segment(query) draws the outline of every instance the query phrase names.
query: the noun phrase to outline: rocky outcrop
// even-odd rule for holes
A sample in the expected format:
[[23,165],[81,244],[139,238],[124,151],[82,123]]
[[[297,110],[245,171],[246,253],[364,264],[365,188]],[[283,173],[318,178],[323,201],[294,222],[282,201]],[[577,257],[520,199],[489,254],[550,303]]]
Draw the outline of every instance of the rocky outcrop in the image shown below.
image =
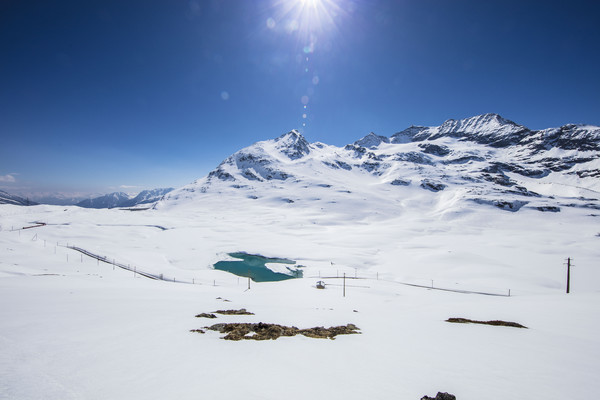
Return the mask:
[[456,400],[456,398],[454,395],[444,392],[445,393],[439,392],[438,392],[435,398],[434,398],[427,396],[422,397],[421,400]]

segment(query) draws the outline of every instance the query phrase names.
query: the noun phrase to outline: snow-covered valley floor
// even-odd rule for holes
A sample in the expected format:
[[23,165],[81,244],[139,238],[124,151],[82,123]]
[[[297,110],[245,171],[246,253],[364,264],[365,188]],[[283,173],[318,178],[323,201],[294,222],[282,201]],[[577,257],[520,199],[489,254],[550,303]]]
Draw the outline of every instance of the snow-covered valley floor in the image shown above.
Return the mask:
[[[476,212],[439,213],[434,210],[385,217],[364,210],[350,218],[343,211],[320,213],[314,209],[216,200],[214,204],[164,211],[87,210],[74,207],[37,206],[33,207],[0,206],[0,399],[281,399],[416,399],[442,391],[452,393],[460,400],[495,399],[568,399],[594,396],[600,388],[597,377],[600,366],[600,269],[600,217],[591,216],[593,210],[568,208],[557,214],[524,209],[516,214],[476,204]],[[194,333],[189,331],[219,322],[261,322],[307,327],[355,324],[362,334],[338,336],[334,341],[297,336],[270,341],[224,341],[218,332]],[[246,280],[209,267],[234,250],[292,259],[304,266],[304,278],[271,283],[252,283],[249,291]],[[64,246],[68,243],[149,272],[183,280],[194,280],[195,285],[151,280],[85,256]],[[519,322],[530,329],[447,323],[449,317]],[[242,307],[256,314],[252,316],[221,316],[213,320],[194,318],[197,313]],[[326,279],[326,290],[314,288],[319,276],[344,275],[366,278],[348,281],[344,298],[340,279]],[[511,296],[491,296],[435,290],[404,285],[398,282],[428,285],[438,288],[480,291]],[[574,257],[570,294],[565,294],[566,257]],[[38,221],[48,225],[22,230]]]

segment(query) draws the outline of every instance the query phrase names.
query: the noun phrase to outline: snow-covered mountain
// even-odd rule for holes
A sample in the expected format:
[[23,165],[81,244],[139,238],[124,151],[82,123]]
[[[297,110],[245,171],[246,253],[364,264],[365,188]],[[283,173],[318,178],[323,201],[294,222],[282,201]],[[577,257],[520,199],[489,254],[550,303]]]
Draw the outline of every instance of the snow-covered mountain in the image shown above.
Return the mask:
[[4,191],[0,190],[0,204],[5,204],[22,205],[27,206],[31,205],[35,205],[38,204],[34,202],[29,200],[30,199],[25,198],[15,195],[10,194]]
[[155,188],[157,189],[144,190],[139,193],[121,206],[127,207],[131,207],[143,204],[148,204],[153,203],[159,200],[166,194],[175,189],[171,188]]
[[76,204],[77,206],[87,208],[109,208],[120,207],[122,203],[130,200],[130,196],[123,192],[116,192],[97,197],[84,200]]
[[40,204],[57,205],[61,206],[74,205],[81,201],[85,200],[87,196],[83,196],[80,194],[74,194],[52,193],[31,193],[30,198],[36,202]]
[[295,129],[275,139],[256,143],[233,154],[205,177],[167,195],[156,206],[166,208],[181,204],[191,204],[214,194],[274,202],[299,207],[306,206],[319,207],[324,211],[397,214],[414,204],[427,204],[431,211],[445,213],[470,208],[477,204],[514,212],[524,207],[546,212],[558,212],[563,207],[581,207],[600,210],[600,126],[572,125],[534,131],[494,114],[487,114],[461,120],[449,120],[436,127],[412,126],[387,138],[372,133],[344,147],[309,142]]
[[153,203],[161,199],[166,194],[173,190],[173,188],[156,188],[158,189],[145,190],[133,197],[123,192],[116,192],[93,198],[84,200],[76,204],[77,206],[87,208],[104,208],[127,207],[132,207],[143,204]]

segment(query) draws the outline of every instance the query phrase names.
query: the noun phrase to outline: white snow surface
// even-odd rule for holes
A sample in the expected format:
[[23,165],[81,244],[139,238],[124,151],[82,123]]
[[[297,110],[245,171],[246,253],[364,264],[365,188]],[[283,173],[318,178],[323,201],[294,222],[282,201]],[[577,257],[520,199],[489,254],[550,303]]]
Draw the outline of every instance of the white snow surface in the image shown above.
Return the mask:
[[[498,162],[534,169],[544,165],[525,163],[539,153],[517,146],[495,148],[457,137],[441,136],[421,143],[405,139],[376,142],[363,155],[357,145],[343,148],[305,141],[296,131],[275,140],[261,142],[233,154],[208,176],[170,193],[151,210],[85,209],[77,207],[0,205],[0,399],[307,399],[416,399],[442,391],[452,393],[460,400],[499,399],[568,399],[589,397],[599,391],[600,330],[600,212],[598,208],[598,178],[586,172],[599,168],[597,158],[545,174],[526,176],[516,170],[502,172],[514,185],[506,188],[481,178],[482,170]],[[339,336],[334,340],[295,336],[266,341],[225,341],[218,332],[195,333],[189,331],[222,322],[267,322],[304,328],[356,324],[362,334]],[[302,267],[304,278],[247,286],[247,280],[211,267],[238,251],[294,260]],[[595,158],[592,151],[550,148],[535,163],[578,157]],[[519,322],[529,329],[444,322],[451,317]],[[222,316],[209,320],[194,317],[198,313],[244,308],[256,314],[251,316]],[[490,115],[478,119],[479,123],[519,126]],[[448,148],[446,155],[424,152],[423,143]],[[565,294],[567,256],[572,258],[570,294]],[[103,263],[66,246],[75,246],[102,257]],[[502,201],[524,206],[512,212],[497,206]],[[429,190],[423,181],[444,184],[442,191]],[[137,271],[164,277],[164,281],[144,278]],[[326,282],[324,291],[314,288],[318,279]],[[559,212],[541,212],[544,206],[560,208]],[[464,162],[448,162],[466,156],[476,156]],[[515,184],[538,195],[524,195]],[[471,129],[475,122],[454,124]],[[114,262],[137,272],[113,267]],[[346,297],[341,285],[346,275]],[[379,163],[373,170],[369,160]]]
[[[519,398],[563,399],[587,396],[600,388],[596,375],[600,367],[600,315],[598,218],[579,208],[551,214],[527,209],[512,213],[478,205],[479,210],[446,216],[440,212],[401,214],[383,220],[372,214],[351,221],[310,208],[273,207],[245,199],[236,202],[216,199],[211,203],[164,211],[95,210],[49,206],[1,206],[0,313],[0,399],[191,399],[195,398],[302,399],[315,396],[336,399],[393,398],[416,399],[442,391],[453,393],[461,400]],[[307,327],[355,324],[362,330],[360,335],[338,336],[335,341],[298,336],[263,342],[222,340],[217,332],[202,334],[188,332],[218,322],[261,322]],[[291,258],[306,266],[303,279],[256,284],[247,291],[246,280],[209,267],[227,252],[240,250],[270,256]],[[138,268],[182,280],[194,280],[195,285],[151,280],[90,258],[62,246],[68,243]],[[519,322],[530,329],[446,323],[450,317]],[[220,316],[212,321],[193,317],[200,312],[243,308],[256,313],[251,317]],[[508,297],[442,291],[404,285],[399,282],[446,288],[512,295]],[[565,257],[574,257],[570,295],[565,294]],[[347,280],[346,297],[342,297],[341,279],[330,278],[344,274],[366,279]],[[19,231],[10,229],[29,225],[38,220],[48,225]],[[327,282],[326,290],[314,289],[317,279]]]

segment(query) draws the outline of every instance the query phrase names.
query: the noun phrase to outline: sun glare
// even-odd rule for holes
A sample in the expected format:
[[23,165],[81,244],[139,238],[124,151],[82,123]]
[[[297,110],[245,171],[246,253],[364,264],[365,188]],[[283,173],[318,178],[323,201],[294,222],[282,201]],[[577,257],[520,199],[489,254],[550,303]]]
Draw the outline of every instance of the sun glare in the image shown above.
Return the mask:
[[335,27],[336,18],[341,14],[340,0],[280,0],[275,3],[274,8],[278,10],[278,20],[281,21],[286,32],[290,34],[295,33],[299,34],[302,38],[307,38],[311,35],[316,35]]
[[351,8],[350,0],[276,0],[271,9],[271,14],[266,20],[266,27],[274,32],[292,37],[297,41],[297,47],[293,47],[297,52],[295,59],[302,70],[302,77],[299,81],[306,85],[304,92],[298,96],[298,103],[301,119],[300,117],[301,133],[311,121],[311,100],[315,94],[316,88],[320,81],[319,76],[313,65],[313,58],[323,53],[320,48],[322,43],[331,46],[331,39],[338,29],[337,25],[344,13],[343,7]]

